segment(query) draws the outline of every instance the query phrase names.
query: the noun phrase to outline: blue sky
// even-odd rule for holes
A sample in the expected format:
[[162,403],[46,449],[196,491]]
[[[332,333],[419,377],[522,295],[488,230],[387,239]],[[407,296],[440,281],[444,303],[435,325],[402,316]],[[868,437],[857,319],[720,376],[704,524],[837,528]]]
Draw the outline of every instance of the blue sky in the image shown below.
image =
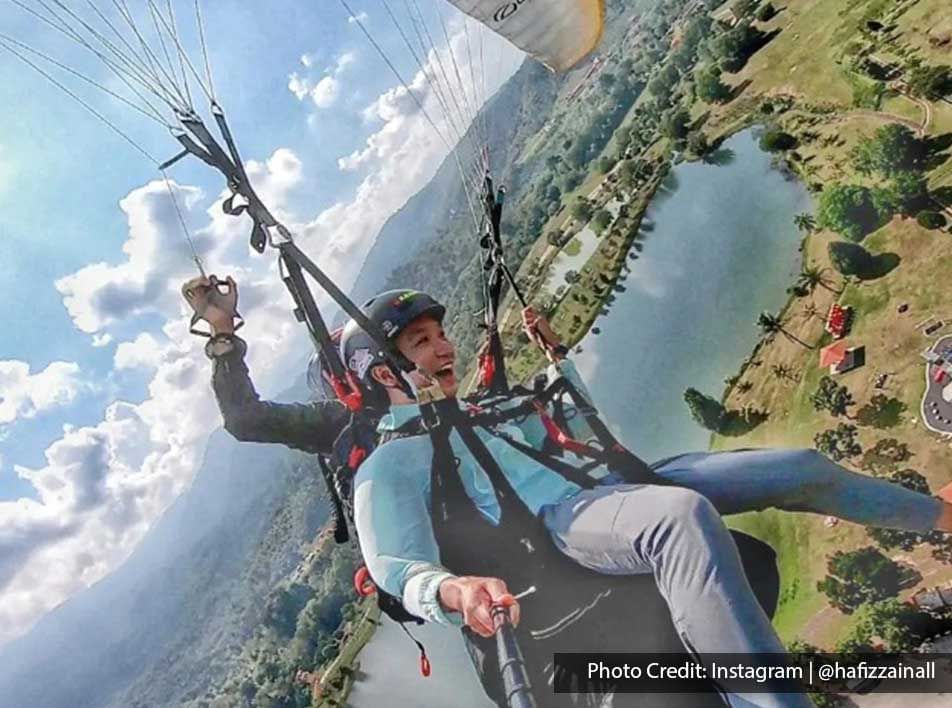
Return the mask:
[[[220,421],[208,386],[209,364],[186,329],[187,320],[177,289],[195,272],[167,191],[150,162],[56,87],[0,49],[0,99],[6,108],[0,112],[0,235],[5,243],[0,271],[0,527],[0,643],[26,630],[38,616],[115,567],[188,483],[208,434]],[[353,279],[383,220],[429,180],[447,151],[339,2],[215,0],[203,6],[215,87],[258,191],[299,237],[300,244],[345,285]],[[274,271],[274,257],[249,254],[247,222],[220,214],[222,179],[201,163],[185,160],[171,169],[175,193],[210,271],[238,278],[255,381],[266,395],[278,391],[298,374],[282,368],[298,364],[307,344]],[[0,9],[0,30],[117,89],[122,87],[89,53],[9,3]],[[377,2],[350,2],[445,132],[450,133],[433,91]],[[151,154],[164,160],[178,151],[167,130],[68,75],[56,74]],[[518,66],[522,54],[486,33],[486,56],[493,56],[488,94]],[[461,29],[477,31],[440,4],[458,53]],[[173,3],[184,28],[194,15],[191,0]],[[437,54],[446,51],[441,32],[433,31]],[[437,0],[420,2],[432,22]],[[63,569],[57,573],[40,572],[52,564]]]

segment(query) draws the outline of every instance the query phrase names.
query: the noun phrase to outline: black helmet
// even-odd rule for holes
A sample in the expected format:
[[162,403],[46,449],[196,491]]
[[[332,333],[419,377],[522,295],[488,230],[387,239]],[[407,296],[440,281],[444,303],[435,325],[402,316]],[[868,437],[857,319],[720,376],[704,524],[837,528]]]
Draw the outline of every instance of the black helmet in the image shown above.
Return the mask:
[[[432,315],[441,323],[445,314],[445,307],[427,294],[413,290],[401,289],[383,292],[366,302],[362,309],[370,321],[378,326],[390,340],[394,339],[412,322],[423,315]],[[359,327],[355,321],[351,319],[344,328],[340,343],[341,356],[346,366],[364,383],[374,388],[374,383],[368,374],[374,366],[386,363],[386,358],[378,345]]]

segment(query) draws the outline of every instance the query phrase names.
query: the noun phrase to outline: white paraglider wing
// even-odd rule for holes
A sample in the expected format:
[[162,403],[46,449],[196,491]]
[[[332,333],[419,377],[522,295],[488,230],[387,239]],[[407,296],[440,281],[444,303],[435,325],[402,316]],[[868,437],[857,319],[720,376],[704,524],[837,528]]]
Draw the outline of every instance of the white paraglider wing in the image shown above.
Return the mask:
[[458,9],[484,24],[554,71],[565,71],[580,61],[597,45],[601,37],[604,14],[604,0],[447,0]]

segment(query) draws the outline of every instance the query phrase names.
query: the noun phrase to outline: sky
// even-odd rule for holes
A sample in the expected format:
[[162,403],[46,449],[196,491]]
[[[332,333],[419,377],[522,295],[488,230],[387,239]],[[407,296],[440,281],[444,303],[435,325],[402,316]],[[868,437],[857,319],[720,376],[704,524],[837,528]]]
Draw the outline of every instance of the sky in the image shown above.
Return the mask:
[[[222,423],[209,384],[211,365],[202,352],[204,341],[188,333],[188,311],[179,293],[182,282],[197,274],[178,212],[208,272],[237,279],[253,380],[264,397],[276,394],[296,380],[309,343],[277,274],[274,252],[260,256],[248,248],[250,220],[222,214],[223,179],[203,163],[189,158],[171,167],[167,184],[146,154],[161,162],[179,152],[170,131],[115,98],[22,48],[24,54],[124,134],[120,135],[15,55],[0,47],[0,238],[0,492],[0,645],[28,631],[40,616],[119,566],[172,501],[188,487],[209,436]],[[464,86],[470,106],[485,100],[520,65],[523,54],[437,0],[420,0],[433,50],[412,54],[380,1],[329,2],[216,0],[202,4],[213,88],[235,134],[255,189],[298,242],[343,288],[352,283],[383,222],[431,178],[466,122],[427,77],[480,76]],[[125,85],[85,48],[12,3],[0,4],[0,41],[16,40],[122,95],[131,96]],[[199,74],[204,74],[192,0],[172,0],[183,43]],[[361,31],[365,27],[404,79],[399,81]],[[194,106],[205,111],[208,102],[193,84]],[[412,25],[398,13],[413,44]],[[145,9],[138,25],[149,27]]]

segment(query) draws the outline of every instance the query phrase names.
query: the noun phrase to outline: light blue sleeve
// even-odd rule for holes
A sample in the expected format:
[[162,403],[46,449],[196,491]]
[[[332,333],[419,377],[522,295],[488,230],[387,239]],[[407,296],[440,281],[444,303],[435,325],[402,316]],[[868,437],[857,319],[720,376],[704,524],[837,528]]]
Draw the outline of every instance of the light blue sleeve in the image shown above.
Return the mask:
[[439,551],[433,534],[431,518],[426,499],[426,489],[432,452],[427,440],[415,438],[390,442],[378,448],[361,466],[355,481],[355,522],[363,559],[374,581],[385,591],[402,599],[407,610],[421,618],[443,624],[461,625],[459,613],[444,613],[438,599],[439,585],[443,580],[454,576],[439,564]]

